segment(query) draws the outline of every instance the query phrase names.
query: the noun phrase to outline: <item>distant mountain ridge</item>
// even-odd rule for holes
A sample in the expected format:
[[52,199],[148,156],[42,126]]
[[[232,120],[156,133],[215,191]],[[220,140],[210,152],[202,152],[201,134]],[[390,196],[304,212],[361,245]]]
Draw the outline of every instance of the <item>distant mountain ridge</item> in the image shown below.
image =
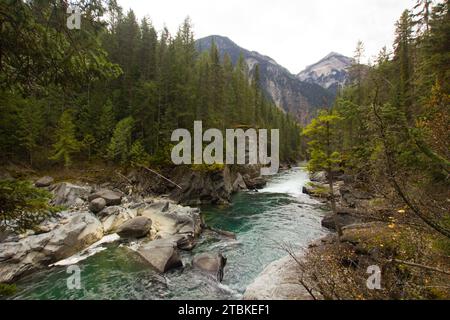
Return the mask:
[[315,64],[309,66],[297,75],[298,79],[305,82],[317,84],[335,94],[339,91],[338,90],[347,84],[349,80],[349,69],[353,63],[353,59],[332,51],[331,53],[326,56]]
[[222,57],[227,52],[234,65],[238,60],[241,53],[242,53],[248,66],[249,72],[251,74],[258,63],[260,69],[261,85],[267,96],[281,109],[295,116],[302,125],[307,124],[315,115],[318,109],[333,103],[335,96],[333,92],[315,83],[301,80],[279,64],[273,59],[254,51],[250,51],[239,46],[227,37],[214,35],[199,39],[196,42],[197,49],[201,52],[209,50],[214,41]]

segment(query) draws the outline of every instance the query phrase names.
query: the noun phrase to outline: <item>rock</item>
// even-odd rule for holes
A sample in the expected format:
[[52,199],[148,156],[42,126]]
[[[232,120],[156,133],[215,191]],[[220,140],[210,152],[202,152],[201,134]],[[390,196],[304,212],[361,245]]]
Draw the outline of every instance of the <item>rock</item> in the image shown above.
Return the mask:
[[153,225],[152,228],[155,232],[155,236],[159,238],[167,238],[173,235],[178,234],[184,235],[189,239],[193,239],[201,233],[202,227],[202,223],[200,215],[200,210],[196,208],[185,207],[164,201],[157,201],[139,212],[139,215],[146,217],[152,220]]
[[103,189],[103,190],[98,191],[90,195],[89,194],[88,200],[91,201],[98,198],[103,198],[106,202],[106,206],[109,206],[120,205],[122,201],[122,194],[118,192],[112,191],[107,189]]
[[123,238],[141,238],[146,236],[150,231],[152,225],[152,221],[146,217],[136,217],[124,223],[118,228],[117,233]]
[[341,187],[339,191],[342,199],[344,203],[348,206],[352,208],[356,207],[357,202],[361,200],[369,200],[373,198],[373,197],[370,193],[360,190],[355,189],[350,187]]
[[309,295],[304,287],[298,283],[299,275],[300,271],[297,263],[291,256],[287,256],[279,260],[273,262],[266,267],[259,276],[255,279],[253,283],[248,286],[243,296],[243,300],[312,300],[312,297]]
[[49,232],[41,234],[29,236],[14,242],[4,242],[0,244],[0,283],[9,283],[15,281],[20,277],[45,267],[50,264],[68,257],[78,252],[101,239],[103,235],[103,228],[99,220],[91,212],[81,212],[70,215],[65,224],[61,224]]
[[54,180],[53,178],[49,176],[46,176],[39,179],[35,182],[35,186],[41,188],[51,186],[49,185],[53,184]]
[[[349,208],[337,208],[337,220],[341,228],[362,222],[362,219],[357,215],[361,215],[355,211]],[[332,214],[323,218],[321,223],[323,227],[327,228],[331,230],[336,230],[335,221],[334,217]]]
[[97,199],[92,200],[89,205],[89,210],[95,214],[98,213],[104,209],[106,205],[106,203],[105,199],[101,198],[97,198]]
[[192,170],[186,171],[184,168],[176,169],[172,179],[181,186],[182,190],[175,188],[171,193],[170,197],[180,204],[188,205],[209,204],[224,204],[230,202],[233,189],[231,178],[231,173],[229,167],[225,166],[223,170],[211,171],[202,171]]
[[105,234],[110,234],[108,233],[114,232],[123,224],[127,221],[136,217],[136,213],[135,210],[131,210],[118,206],[110,206],[112,207],[107,207],[98,214],[102,222]]
[[54,195],[54,199],[52,200],[52,204],[57,205],[70,206],[74,206],[77,202],[79,198],[85,200],[86,200],[91,192],[91,187],[85,186],[80,186],[65,182],[56,185],[52,191]]
[[217,281],[221,282],[223,280],[224,270],[227,260],[228,259],[221,254],[202,253],[195,256],[192,263],[194,267],[206,272],[212,274],[216,277]]
[[266,186],[267,182],[263,177],[249,178],[251,177],[247,174],[243,176],[244,181],[248,189],[253,190],[257,189],[256,190],[264,188]]
[[180,267],[183,265],[178,252],[176,248],[176,245],[173,240],[168,240],[158,239],[160,240],[155,240],[141,246],[138,250],[139,255],[145,259],[148,263],[160,272],[163,273],[173,268]]
[[321,171],[319,172],[311,173],[310,175],[310,179],[313,183],[314,182],[324,183],[324,184],[328,182],[327,175],[325,171]]
[[246,190],[247,188],[247,186],[241,174],[239,173],[238,173],[236,178],[233,184],[233,191],[236,192],[240,191],[241,190]]

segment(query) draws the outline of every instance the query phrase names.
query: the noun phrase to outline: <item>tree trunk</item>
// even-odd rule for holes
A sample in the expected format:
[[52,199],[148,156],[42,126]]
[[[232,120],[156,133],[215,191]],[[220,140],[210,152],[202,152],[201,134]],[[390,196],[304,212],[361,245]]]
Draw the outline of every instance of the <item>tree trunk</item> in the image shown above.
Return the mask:
[[340,238],[341,238],[343,234],[341,225],[340,225],[337,214],[336,203],[334,193],[334,189],[333,182],[334,184],[333,174],[332,170],[328,170],[327,174],[328,174],[329,187],[330,193],[330,197],[331,207],[333,214],[333,218],[338,237],[338,241],[340,242]]

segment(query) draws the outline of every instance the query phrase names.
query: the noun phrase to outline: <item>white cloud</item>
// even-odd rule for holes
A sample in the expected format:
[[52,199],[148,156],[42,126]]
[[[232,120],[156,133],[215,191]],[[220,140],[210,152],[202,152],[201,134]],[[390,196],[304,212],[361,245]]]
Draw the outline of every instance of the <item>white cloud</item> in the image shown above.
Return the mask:
[[416,0],[275,0],[271,1],[259,0],[229,0],[223,1],[209,0],[119,0],[119,4],[126,10],[132,8],[139,18],[149,16],[157,29],[162,29],[165,24],[174,33],[186,16],[190,16],[194,25],[194,31],[197,38],[215,34],[226,36],[244,48],[256,51],[271,57],[294,73],[298,73],[306,66],[315,62],[333,50],[352,57],[358,39],[362,40],[365,44],[367,59],[375,56],[383,46],[391,46],[394,36],[395,24],[403,10],[412,8]]

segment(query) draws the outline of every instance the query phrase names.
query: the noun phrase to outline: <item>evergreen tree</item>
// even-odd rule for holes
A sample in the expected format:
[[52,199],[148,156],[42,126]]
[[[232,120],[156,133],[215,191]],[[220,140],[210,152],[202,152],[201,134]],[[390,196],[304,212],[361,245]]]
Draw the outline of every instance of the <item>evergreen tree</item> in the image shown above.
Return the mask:
[[131,140],[132,138],[131,134],[133,129],[134,121],[132,117],[127,117],[117,123],[116,127],[107,150],[107,158],[111,160],[117,160],[124,164],[128,161],[129,154],[132,142]]
[[78,153],[80,150],[80,145],[79,141],[75,138],[75,126],[73,122],[72,115],[70,110],[66,110],[61,116],[56,132],[55,139],[56,141],[53,145],[54,152],[50,159],[59,161],[63,159],[65,167],[69,167],[72,162],[72,155]]

